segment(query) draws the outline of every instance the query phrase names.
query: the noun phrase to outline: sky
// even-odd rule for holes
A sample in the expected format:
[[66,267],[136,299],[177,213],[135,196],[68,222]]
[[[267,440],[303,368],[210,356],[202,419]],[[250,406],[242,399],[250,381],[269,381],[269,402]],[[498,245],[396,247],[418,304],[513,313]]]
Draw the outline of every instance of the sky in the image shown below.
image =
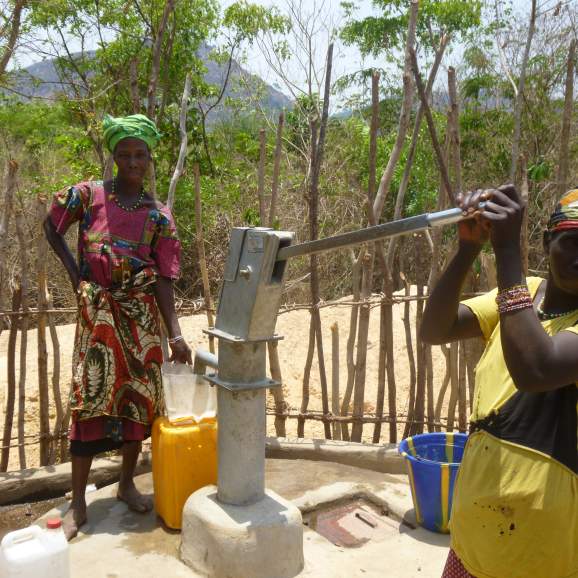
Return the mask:
[[[373,58],[362,58],[357,47],[346,47],[339,40],[336,44],[332,78],[336,79],[346,74],[374,66],[383,67],[384,62]],[[242,63],[244,67],[251,72],[258,75],[266,82],[274,86],[290,96],[290,91],[287,86],[271,68],[259,46],[246,47],[245,58]],[[313,5],[318,7],[323,18],[318,19],[327,21],[331,27],[338,29],[344,22],[344,12],[341,6],[342,0],[293,0],[297,3],[302,2],[302,13],[311,13]],[[288,78],[297,79],[303,79],[305,75],[298,62],[294,59],[283,66]],[[357,18],[362,18],[376,13],[371,0],[357,0]],[[282,12],[286,7],[287,0],[249,0],[253,2],[265,6],[277,6]],[[511,0],[516,10],[524,14],[529,12],[531,0]],[[318,69],[323,71],[327,42],[326,40],[319,44],[319,51],[317,55]],[[26,66],[34,62],[32,57],[21,52],[17,57],[17,61],[20,66]],[[236,0],[220,0],[223,9],[231,4]],[[557,0],[539,0],[543,3],[554,2]]]
[[[338,41],[336,45],[332,77],[336,79],[344,75],[353,73],[359,70],[374,67],[389,69],[383,60],[370,57],[363,58],[357,48],[353,46],[346,46]],[[271,69],[259,48],[255,46],[246,49],[246,60],[242,63],[246,69],[260,76],[263,80],[284,92],[288,92],[286,86]],[[341,6],[342,0],[293,0],[297,3],[302,2],[304,12],[311,11],[313,5],[317,6],[335,28],[339,28],[345,21],[344,11]],[[357,6],[356,18],[360,19],[380,12],[374,8],[372,0],[358,0],[354,2]],[[524,15],[529,14],[532,0],[510,0],[515,11]],[[277,6],[283,13],[288,0],[249,0],[255,3],[265,6]],[[290,62],[286,65],[288,77],[301,78],[305,75],[294,62]],[[319,66],[321,70],[325,59],[325,50],[327,43],[324,44],[322,53],[318,55]],[[355,91],[351,90],[345,92],[344,96],[337,101],[337,108],[345,103],[346,98]],[[222,0],[221,4],[224,9],[236,0]],[[552,4],[558,0],[539,0],[539,4]],[[445,61],[446,67],[452,64],[451,57],[446,56]],[[459,55],[459,46],[453,44],[454,54]],[[578,0],[569,0],[574,3]]]

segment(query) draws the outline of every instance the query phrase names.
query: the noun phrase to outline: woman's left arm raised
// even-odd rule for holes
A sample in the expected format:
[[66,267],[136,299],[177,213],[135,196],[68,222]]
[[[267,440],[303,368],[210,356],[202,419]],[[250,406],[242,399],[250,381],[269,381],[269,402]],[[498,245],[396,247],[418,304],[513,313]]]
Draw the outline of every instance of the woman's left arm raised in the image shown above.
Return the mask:
[[[578,334],[568,331],[562,331],[551,337],[545,332],[533,306],[500,313],[501,343],[506,364],[516,386],[519,390],[533,392],[550,391],[578,381]],[[482,213],[482,218],[491,222],[490,237],[496,258],[498,290],[502,291],[526,283],[522,267],[521,235],[523,218],[525,207],[514,185],[506,185],[487,192],[488,199]]]

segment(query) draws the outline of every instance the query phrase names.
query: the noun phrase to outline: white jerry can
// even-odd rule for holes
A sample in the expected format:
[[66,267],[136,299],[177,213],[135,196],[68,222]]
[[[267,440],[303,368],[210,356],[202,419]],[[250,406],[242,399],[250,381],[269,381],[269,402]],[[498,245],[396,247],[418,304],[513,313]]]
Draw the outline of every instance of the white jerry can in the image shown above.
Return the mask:
[[70,578],[68,543],[63,532],[60,519],[48,519],[45,530],[35,525],[12,532],[4,536],[0,545],[0,578]]

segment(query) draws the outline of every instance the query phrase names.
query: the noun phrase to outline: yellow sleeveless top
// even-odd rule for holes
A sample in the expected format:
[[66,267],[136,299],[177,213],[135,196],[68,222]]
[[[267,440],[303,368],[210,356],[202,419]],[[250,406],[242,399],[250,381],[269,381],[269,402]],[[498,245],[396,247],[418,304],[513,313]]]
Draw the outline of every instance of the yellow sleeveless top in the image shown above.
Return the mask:
[[[578,477],[576,471],[578,427],[577,384],[571,384],[554,392],[536,393],[518,392],[506,367],[501,345],[499,318],[494,291],[463,302],[476,316],[486,341],[486,348],[476,369],[476,380],[472,416],[474,431],[469,438],[456,482],[450,523],[452,547],[468,571],[478,578],[563,578],[578,577]],[[564,330],[578,333],[578,311],[541,323],[550,336]],[[543,279],[534,277],[527,280],[530,291],[534,296]]]

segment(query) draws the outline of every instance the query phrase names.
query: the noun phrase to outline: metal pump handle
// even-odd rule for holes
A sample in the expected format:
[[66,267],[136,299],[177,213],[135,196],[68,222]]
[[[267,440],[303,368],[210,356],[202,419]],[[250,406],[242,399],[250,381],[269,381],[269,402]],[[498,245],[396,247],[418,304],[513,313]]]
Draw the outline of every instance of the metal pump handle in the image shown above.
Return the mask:
[[[474,215],[465,215],[460,208],[452,208],[446,210],[405,218],[350,232],[321,239],[281,248],[277,254],[276,261],[282,261],[295,257],[320,253],[382,239],[406,234],[457,223],[461,221],[472,217]],[[485,203],[480,203],[479,209],[484,207]]]

